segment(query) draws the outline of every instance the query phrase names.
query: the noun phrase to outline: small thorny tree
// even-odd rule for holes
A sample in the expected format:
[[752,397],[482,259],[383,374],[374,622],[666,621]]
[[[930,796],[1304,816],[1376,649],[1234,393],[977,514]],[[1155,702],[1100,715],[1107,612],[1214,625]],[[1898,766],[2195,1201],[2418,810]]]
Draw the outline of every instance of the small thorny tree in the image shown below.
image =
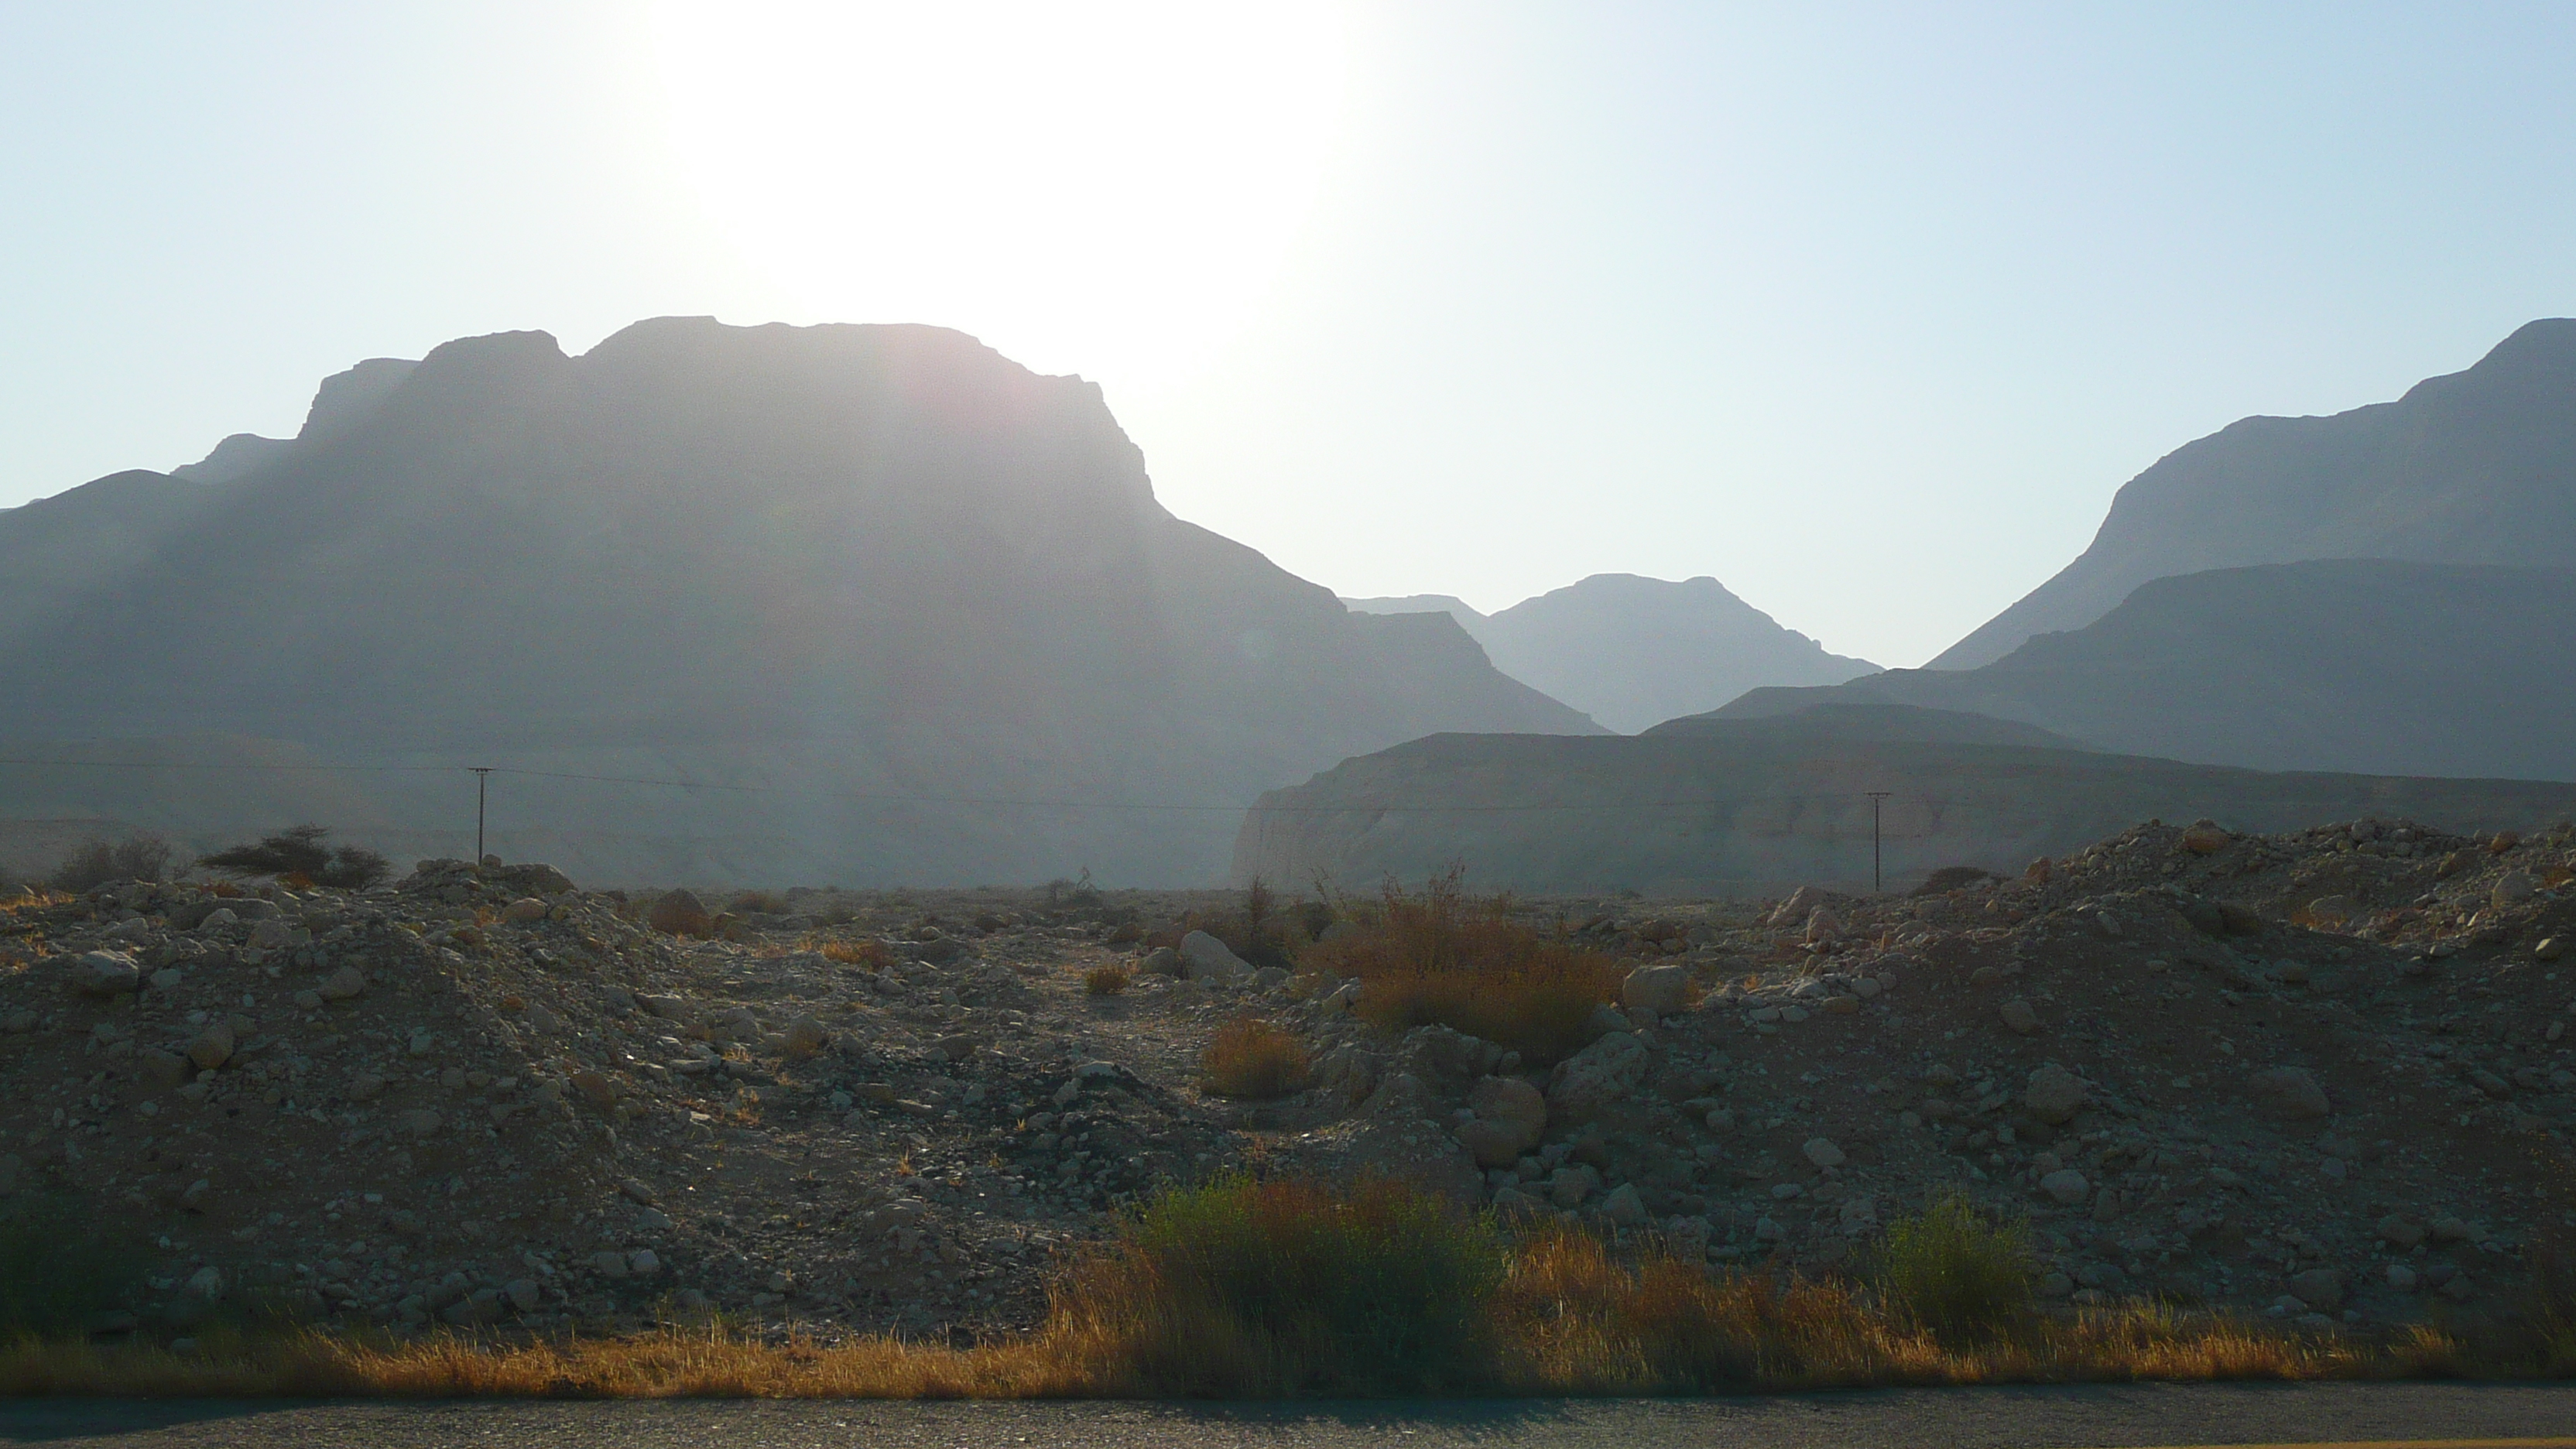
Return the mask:
[[298,877],[321,886],[356,890],[380,882],[391,870],[383,855],[360,846],[327,844],[330,828],[307,823],[265,837],[254,843],[239,845],[202,857],[199,865],[241,876]]

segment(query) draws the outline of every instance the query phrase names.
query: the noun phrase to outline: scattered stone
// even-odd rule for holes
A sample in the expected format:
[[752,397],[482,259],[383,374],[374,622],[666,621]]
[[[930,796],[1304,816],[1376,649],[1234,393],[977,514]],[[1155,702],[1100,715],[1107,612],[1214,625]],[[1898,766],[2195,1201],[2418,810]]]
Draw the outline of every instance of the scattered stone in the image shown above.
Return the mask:
[[2016,1034],[2029,1035],[2040,1030],[2040,1020],[2035,1010],[2026,999],[2015,997],[2002,1003],[1999,1009],[2001,1023]]
[[2039,1182],[2040,1189],[2062,1205],[2073,1205],[2082,1202],[2090,1192],[2090,1184],[2081,1172],[2071,1169],[2061,1169],[2044,1175]]
[[325,1001],[347,1001],[355,998],[364,992],[367,986],[366,976],[356,966],[343,966],[334,971],[314,988],[317,995]]
[[1838,1167],[1846,1161],[1846,1154],[1837,1144],[1825,1137],[1819,1136],[1808,1139],[1802,1146],[1802,1154],[1814,1165],[1819,1168]]

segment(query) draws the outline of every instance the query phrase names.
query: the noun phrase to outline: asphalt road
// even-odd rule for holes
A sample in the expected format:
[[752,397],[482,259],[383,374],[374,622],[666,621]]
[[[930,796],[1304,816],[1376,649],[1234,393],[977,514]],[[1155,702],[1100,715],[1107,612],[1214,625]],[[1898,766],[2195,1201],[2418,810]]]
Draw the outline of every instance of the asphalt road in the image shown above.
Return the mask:
[[0,1444],[266,1449],[325,1446],[401,1449],[490,1444],[516,1449],[878,1449],[1357,1449],[1361,1446],[1587,1449],[1700,1446],[1752,1449],[2063,1449],[2190,1445],[2491,1445],[2556,1441],[2556,1449],[2576,1449],[2576,1385],[2402,1384],[2088,1386],[1981,1390],[1916,1390],[1709,1400],[1300,1402],[1295,1404],[748,1402],[450,1402],[414,1403],[23,1400],[0,1403]]

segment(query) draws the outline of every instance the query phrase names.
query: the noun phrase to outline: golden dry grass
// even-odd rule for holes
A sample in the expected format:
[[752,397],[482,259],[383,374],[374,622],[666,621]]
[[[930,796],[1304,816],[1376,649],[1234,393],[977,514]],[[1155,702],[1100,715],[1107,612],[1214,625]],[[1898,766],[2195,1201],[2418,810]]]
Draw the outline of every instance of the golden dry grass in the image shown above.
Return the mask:
[[1113,996],[1125,992],[1133,982],[1133,971],[1123,963],[1108,963],[1090,969],[1083,974],[1083,980],[1086,993],[1092,996]]
[[1307,970],[1360,979],[1359,1015],[1392,1032],[1436,1022],[1517,1050],[1530,1065],[1549,1065],[1584,1044],[1586,1023],[1596,1006],[1617,1000],[1623,972],[1614,959],[1512,918],[1504,898],[1478,899],[1466,894],[1456,871],[1430,881],[1418,896],[1389,883],[1378,901],[1359,914],[1356,930],[1310,948],[1299,959]]
[[1220,1027],[1201,1056],[1202,1085],[1213,1094],[1237,1098],[1266,1098],[1280,1096],[1301,1089],[1307,1081],[1310,1060],[1302,1042],[1293,1034],[1258,1018],[1242,1018]]
[[880,940],[872,937],[849,940],[810,936],[800,943],[800,949],[813,951],[836,963],[863,967],[873,970],[882,969],[892,963],[892,955]]
[[1437,1199],[1382,1181],[1348,1187],[1238,1177],[1166,1194],[1119,1221],[1108,1240],[1070,1262],[1053,1283],[1048,1320],[1034,1333],[969,1349],[872,1337],[831,1344],[710,1327],[598,1339],[441,1336],[409,1341],[362,1333],[212,1331],[186,1356],[149,1344],[107,1346],[26,1338],[0,1346],[0,1395],[1004,1398],[1426,1393],[1626,1395],[2001,1383],[2564,1375],[2576,1369],[2563,1317],[2545,1318],[2537,1332],[2474,1343],[2421,1327],[2384,1339],[2298,1332],[2245,1318],[2144,1305],[2012,1316],[1995,1334],[1942,1336],[1880,1306],[1861,1285],[1719,1272],[1650,1251],[1628,1256],[1579,1231],[1552,1228],[1515,1241],[1489,1218],[1458,1215]]

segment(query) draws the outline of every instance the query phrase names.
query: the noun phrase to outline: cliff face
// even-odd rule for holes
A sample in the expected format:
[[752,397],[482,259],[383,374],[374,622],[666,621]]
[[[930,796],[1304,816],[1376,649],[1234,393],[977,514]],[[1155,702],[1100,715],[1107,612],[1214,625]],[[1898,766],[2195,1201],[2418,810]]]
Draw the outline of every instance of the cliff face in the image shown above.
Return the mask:
[[[961,334],[926,327],[729,328],[701,318],[639,323],[575,358],[538,332],[461,340],[414,364],[368,363],[326,387],[303,434],[207,481],[124,474],[0,516],[0,667],[28,685],[0,700],[0,734],[19,741],[225,735],[290,742],[341,763],[517,766],[755,787],[736,796],[527,781],[512,795],[513,827],[572,846],[597,877],[1023,881],[1092,866],[1106,876],[1177,883],[1217,877],[1233,807],[1269,786],[1430,729],[1591,730],[1588,719],[1495,673],[1455,629],[1389,635],[1246,548],[1170,517],[1094,384],[1032,374]],[[391,830],[448,828],[451,807],[388,775],[369,785]]]
[[1810,884],[1864,891],[1872,884],[1873,791],[1885,792],[1876,823],[1888,889],[1906,889],[1935,869],[1966,864],[2009,873],[2041,854],[2062,854],[2144,820],[2214,818],[2237,830],[2278,831],[2378,814],[2453,830],[2533,827],[2576,809],[2576,784],[2267,773],[2113,754],[2042,742],[2030,727],[1904,707],[1828,705],[1800,715],[1698,721],[1626,739],[1430,737],[1343,764],[1296,787],[1266,793],[1246,816],[1235,847],[1236,876],[1298,882],[1324,875],[1355,886],[1392,876],[1412,881],[1460,865],[1474,887],[1531,893],[1767,896]]
[[2399,400],[2320,418],[2249,417],[2167,456],[2121,488],[2092,546],[2056,576],[1930,662],[1931,669],[1969,669],[1997,661],[2037,634],[2081,628],[2103,617],[2140,585],[2158,578],[2247,565],[2338,559],[2576,567],[2576,319],[2547,319],[2526,324],[2466,372],[2424,380]]

